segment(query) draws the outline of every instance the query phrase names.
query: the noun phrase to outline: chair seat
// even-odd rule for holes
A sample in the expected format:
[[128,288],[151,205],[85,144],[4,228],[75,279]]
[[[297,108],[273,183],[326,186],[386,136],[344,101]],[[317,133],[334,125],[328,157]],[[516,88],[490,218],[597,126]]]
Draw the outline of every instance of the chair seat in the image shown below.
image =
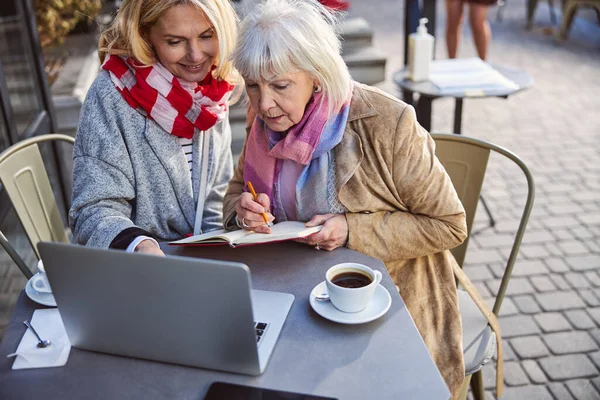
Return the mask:
[[466,291],[458,289],[458,294],[459,308],[462,321],[463,337],[463,349],[465,368],[465,375],[470,375],[480,370],[486,363],[490,361],[495,352],[496,342],[496,337],[487,321],[475,303]]

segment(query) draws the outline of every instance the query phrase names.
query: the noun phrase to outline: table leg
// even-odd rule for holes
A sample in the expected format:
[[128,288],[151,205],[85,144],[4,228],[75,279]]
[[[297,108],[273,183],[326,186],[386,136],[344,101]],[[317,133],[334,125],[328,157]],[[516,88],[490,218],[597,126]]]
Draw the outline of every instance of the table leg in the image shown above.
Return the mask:
[[453,132],[457,134],[461,134],[462,119],[463,99],[461,98],[456,98],[455,102],[454,121],[454,128]]
[[424,96],[420,95],[418,100],[416,104],[416,110],[417,120],[423,128],[430,132],[431,129],[431,121],[432,103],[433,99],[429,97]]
[[531,30],[533,26],[533,19],[535,10],[537,6],[538,0],[527,0],[527,21],[526,28],[527,30]]
[[413,105],[411,106],[415,107],[414,94],[415,93],[409,90],[403,89],[401,91],[401,99],[408,104]]

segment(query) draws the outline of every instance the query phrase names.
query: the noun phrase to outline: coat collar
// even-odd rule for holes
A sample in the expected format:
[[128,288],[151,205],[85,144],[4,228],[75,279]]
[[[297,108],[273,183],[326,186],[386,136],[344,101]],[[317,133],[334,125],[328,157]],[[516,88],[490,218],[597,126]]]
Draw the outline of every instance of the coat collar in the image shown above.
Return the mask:
[[379,114],[367,98],[367,97],[364,91],[364,85],[357,82],[353,82],[353,90],[349,113],[348,118],[348,122],[351,122],[360,119],[378,115]]
[[372,104],[368,101],[361,84],[354,82],[353,91],[348,118],[344,134],[342,140],[339,145],[335,147],[335,156],[337,180],[338,185],[337,190],[338,194],[353,175],[360,165],[364,157],[364,153],[361,141],[355,127],[358,124],[352,123],[361,119],[375,116],[379,114]]

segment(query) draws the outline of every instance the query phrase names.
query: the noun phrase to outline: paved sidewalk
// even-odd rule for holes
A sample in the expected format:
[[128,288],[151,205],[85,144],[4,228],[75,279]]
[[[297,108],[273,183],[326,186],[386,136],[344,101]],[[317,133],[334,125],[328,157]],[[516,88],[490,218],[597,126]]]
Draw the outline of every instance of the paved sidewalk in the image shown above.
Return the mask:
[[[509,1],[505,9],[503,22],[496,22],[496,8],[489,9],[493,38],[488,61],[516,66],[528,72],[534,79],[534,87],[507,99],[466,99],[463,111],[463,134],[491,141],[515,151],[526,162],[534,175],[537,190],[535,206],[502,308],[500,321],[504,339],[506,392],[502,399],[600,399],[600,112],[600,28],[593,14],[581,13],[585,18],[576,20],[568,40],[560,45],[545,32],[551,26],[546,1],[539,4],[532,32],[525,31],[525,2]],[[483,229],[471,239],[465,270],[484,297],[491,299],[498,287],[526,192],[524,177],[516,167],[491,159],[483,192],[499,224],[495,229]],[[368,2],[351,1],[351,14],[366,18],[375,31],[374,45],[388,53],[387,81],[379,86],[399,95],[390,79],[393,72],[403,65],[403,5],[391,0],[373,0]],[[433,102],[432,132],[451,132],[454,102],[448,98]],[[443,1],[438,1],[437,58],[447,58],[444,39],[445,13]],[[465,28],[459,53],[462,58],[476,56],[469,30]],[[495,376],[494,365],[484,367],[485,386],[491,399]],[[487,221],[482,210],[476,218],[476,229],[484,228]]]
[[[585,19],[576,20],[569,39],[561,45],[543,32],[550,24],[546,2],[540,2],[532,32],[525,31],[525,2],[509,1],[505,9],[503,23],[495,21],[496,9],[490,11],[493,36],[489,62],[513,65],[527,71],[535,81],[533,88],[507,99],[469,99],[465,101],[463,113],[463,134],[492,141],[516,152],[528,165],[536,178],[537,191],[535,207],[502,309],[501,318],[506,356],[505,377],[507,388],[503,399],[600,399],[600,112],[600,29],[595,20],[595,14],[584,13]],[[483,192],[500,224],[495,229],[483,229],[472,238],[465,269],[484,297],[491,299],[498,285],[518,221],[518,213],[524,202],[524,179],[517,169],[492,158]],[[350,14],[366,18],[375,31],[374,45],[388,54],[387,79],[380,87],[398,95],[390,79],[393,72],[403,65],[403,2],[391,0],[352,0]],[[26,282],[4,252],[0,252],[0,337],[17,295]],[[432,127],[433,132],[451,132],[454,102],[442,99],[434,101]],[[438,29],[437,58],[445,58],[443,1],[438,1]],[[460,57],[471,57],[475,55],[469,32],[465,28]],[[493,364],[484,368],[485,384],[490,399],[495,379]],[[476,229],[485,227],[485,215],[482,211],[476,220]],[[9,236],[13,243],[26,239]],[[29,254],[28,261],[34,263],[34,257]]]

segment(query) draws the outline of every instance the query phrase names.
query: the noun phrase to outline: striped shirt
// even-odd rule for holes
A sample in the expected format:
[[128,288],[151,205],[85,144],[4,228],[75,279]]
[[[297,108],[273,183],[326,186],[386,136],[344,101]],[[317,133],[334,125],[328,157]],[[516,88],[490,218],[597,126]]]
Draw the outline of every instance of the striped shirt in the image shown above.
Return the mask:
[[193,148],[192,143],[193,145],[193,139],[189,139],[180,137],[179,142],[182,148],[182,150],[187,159],[190,172],[190,175],[192,172],[192,160]]

